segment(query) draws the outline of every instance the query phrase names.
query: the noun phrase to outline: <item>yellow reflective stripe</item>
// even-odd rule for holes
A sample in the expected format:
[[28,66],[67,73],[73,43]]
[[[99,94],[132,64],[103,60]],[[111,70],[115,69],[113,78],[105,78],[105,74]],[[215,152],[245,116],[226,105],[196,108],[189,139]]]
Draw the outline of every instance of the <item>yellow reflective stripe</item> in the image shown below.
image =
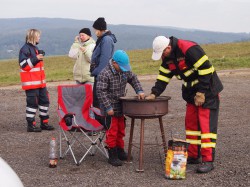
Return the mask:
[[169,74],[171,71],[161,66],[160,65],[159,71],[160,71],[166,74]]
[[199,59],[194,65],[194,66],[197,70],[199,66],[200,67],[207,59],[208,61],[208,57],[209,56],[205,55]]
[[202,70],[198,70],[198,74],[201,75],[206,75],[214,72],[214,70],[215,70],[213,66],[208,69]]
[[187,139],[186,138],[186,142],[191,143],[189,144],[200,145],[201,144],[201,140]]
[[157,79],[165,82],[169,83],[170,79],[170,78],[160,75],[158,75]]
[[[199,80],[198,79],[195,80],[191,82],[191,86],[192,88],[195,84],[199,83]],[[187,82],[185,82],[183,83],[186,88],[187,86]]]
[[194,131],[186,130],[186,135],[196,136],[200,136],[201,135],[201,131]]
[[208,138],[217,139],[217,134],[211,133],[207,133],[205,134],[201,134],[201,138],[204,139]]
[[203,143],[201,144],[201,148],[215,148],[216,147],[216,143],[212,142],[208,142],[210,143]]
[[193,70],[189,70],[184,73],[184,74],[186,77],[190,76],[193,72]]
[[178,78],[177,79],[181,80],[181,79],[180,75],[174,75]]

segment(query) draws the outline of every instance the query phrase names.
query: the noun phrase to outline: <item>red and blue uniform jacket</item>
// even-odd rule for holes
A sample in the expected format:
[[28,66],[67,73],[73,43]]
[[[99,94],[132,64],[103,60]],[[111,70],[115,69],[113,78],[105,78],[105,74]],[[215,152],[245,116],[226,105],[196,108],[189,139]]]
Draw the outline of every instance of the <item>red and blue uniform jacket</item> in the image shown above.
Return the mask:
[[19,55],[19,57],[20,75],[22,87],[23,90],[28,90],[33,89],[42,88],[46,87],[46,83],[44,69],[44,64],[42,60],[38,60],[36,56],[37,56],[38,52],[38,48],[30,43],[26,43],[20,50]]

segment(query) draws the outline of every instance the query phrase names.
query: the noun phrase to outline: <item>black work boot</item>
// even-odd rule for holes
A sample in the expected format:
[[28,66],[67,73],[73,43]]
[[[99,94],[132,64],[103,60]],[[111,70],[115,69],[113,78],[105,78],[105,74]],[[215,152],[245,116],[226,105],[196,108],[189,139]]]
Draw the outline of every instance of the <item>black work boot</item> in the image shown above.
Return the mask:
[[187,160],[187,164],[197,164],[201,163],[201,159],[200,158],[196,158],[188,157]]
[[108,162],[110,164],[113,166],[117,166],[115,167],[119,166],[122,166],[122,161],[118,159],[117,149],[116,147],[114,148],[108,148],[109,157]]
[[41,128],[36,126],[36,122],[35,121],[31,122],[28,121],[27,130],[27,132],[41,132],[42,131]]
[[207,173],[214,169],[213,162],[203,162],[197,169],[197,173]]
[[54,127],[53,126],[48,124],[48,120],[41,120],[40,128],[43,130],[54,130]]
[[[117,152],[119,160],[124,161],[126,161],[128,159],[128,155],[127,154],[124,150],[123,148],[117,147]],[[130,159],[132,159],[131,157]]]

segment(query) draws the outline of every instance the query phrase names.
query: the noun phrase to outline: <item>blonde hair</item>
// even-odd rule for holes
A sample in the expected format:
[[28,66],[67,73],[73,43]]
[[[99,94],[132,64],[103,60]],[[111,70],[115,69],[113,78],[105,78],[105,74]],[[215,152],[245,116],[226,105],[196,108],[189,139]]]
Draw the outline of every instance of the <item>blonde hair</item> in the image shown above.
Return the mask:
[[41,35],[41,31],[40,31],[36,29],[29,29],[26,34],[26,43],[30,43],[34,45],[36,45],[36,38]]

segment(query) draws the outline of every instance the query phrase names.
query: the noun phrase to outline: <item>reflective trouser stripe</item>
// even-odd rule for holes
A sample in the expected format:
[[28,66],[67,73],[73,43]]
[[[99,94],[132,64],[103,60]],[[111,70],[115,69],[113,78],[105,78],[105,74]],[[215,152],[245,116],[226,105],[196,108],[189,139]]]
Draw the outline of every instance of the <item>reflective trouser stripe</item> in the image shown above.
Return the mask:
[[39,104],[39,109],[46,110],[48,110],[49,107],[44,106],[40,106]]
[[48,113],[43,112],[39,111],[39,115],[44,116],[48,116]]
[[201,134],[201,139],[205,139],[209,138],[213,139],[217,139],[217,134],[213,133],[204,133],[206,134]]
[[30,114],[26,113],[26,117],[29,118],[34,118],[35,116],[35,114]]
[[214,160],[216,143],[217,137],[217,130],[218,116],[219,108],[215,109],[211,109],[199,107],[189,103],[187,103],[186,117],[185,121],[186,129],[186,139],[188,143],[190,143],[189,147],[188,148],[188,155],[191,157],[196,158],[200,156],[202,156],[202,161],[205,162],[212,161]]
[[27,111],[31,112],[36,113],[37,109],[28,107],[26,107],[26,111]]
[[29,118],[34,118],[36,114],[37,110],[36,108],[26,107],[26,117]]
[[207,142],[209,143],[203,143],[201,144],[201,148],[215,148],[216,147],[216,143],[212,142]]
[[200,136],[201,135],[201,131],[196,131],[186,130],[186,135],[196,136]]
[[187,139],[186,140],[187,142],[194,145],[201,145],[201,140]]

